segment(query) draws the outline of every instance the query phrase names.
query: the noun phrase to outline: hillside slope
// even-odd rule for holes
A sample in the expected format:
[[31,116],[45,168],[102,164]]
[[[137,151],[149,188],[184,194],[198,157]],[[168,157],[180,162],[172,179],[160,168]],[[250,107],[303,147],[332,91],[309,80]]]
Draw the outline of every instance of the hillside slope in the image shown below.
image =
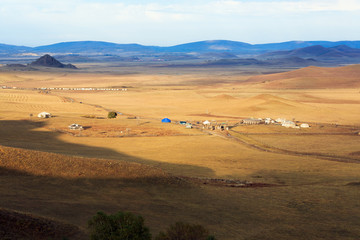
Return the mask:
[[349,65],[351,66],[337,67],[332,68],[316,67],[312,66],[288,72],[282,73],[255,76],[248,79],[247,83],[261,83],[261,86],[267,88],[288,88],[295,89],[310,88],[308,89],[317,88],[349,88],[360,87],[360,65]]
[[51,239],[56,240],[69,239],[67,238],[76,239],[86,239],[86,235],[77,227],[73,225],[68,224],[28,214],[22,213],[0,208],[0,239],[19,239],[26,240],[31,239],[44,240]]

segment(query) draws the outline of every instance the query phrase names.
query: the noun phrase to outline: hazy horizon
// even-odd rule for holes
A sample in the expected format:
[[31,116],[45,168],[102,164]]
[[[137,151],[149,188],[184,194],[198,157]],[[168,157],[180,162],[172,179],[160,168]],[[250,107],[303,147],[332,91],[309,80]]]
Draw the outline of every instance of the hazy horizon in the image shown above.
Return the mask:
[[328,1],[320,0],[316,1],[304,0],[277,0],[273,1],[259,0],[195,0],[173,1],[153,0],[147,1],[139,0],[135,1],[97,0],[66,0],[59,2],[40,0],[29,1],[21,0],[1,0],[0,13],[0,43],[34,47],[72,41],[101,41],[117,43],[136,43],[149,46],[171,46],[191,42],[220,39],[256,44],[282,42],[297,40],[302,41],[314,41],[318,40],[335,41],[347,40],[351,41],[360,39],[360,0],[332,0]]
[[[307,42],[307,41],[301,40],[291,40],[279,42],[273,42],[255,43],[251,43],[247,42],[239,41],[224,39],[215,39],[211,40],[202,40],[189,42],[185,42],[173,45],[169,45],[165,46],[153,44],[151,45],[142,44],[134,42],[125,43],[96,40],[87,40],[69,41],[57,42],[39,45],[34,46],[24,45],[19,45],[8,43],[0,42],[0,44],[23,47],[38,47],[47,46],[64,43],[81,42],[102,42],[118,44],[137,44],[145,46],[164,47],[170,47],[185,44],[197,42],[201,42],[222,41],[227,41],[238,42],[247,43],[252,45],[271,44],[281,43],[290,42]],[[311,42],[323,41],[326,42],[339,42],[348,41],[352,42],[356,41],[360,41],[360,40],[338,40],[334,41],[324,40],[307,40]]]

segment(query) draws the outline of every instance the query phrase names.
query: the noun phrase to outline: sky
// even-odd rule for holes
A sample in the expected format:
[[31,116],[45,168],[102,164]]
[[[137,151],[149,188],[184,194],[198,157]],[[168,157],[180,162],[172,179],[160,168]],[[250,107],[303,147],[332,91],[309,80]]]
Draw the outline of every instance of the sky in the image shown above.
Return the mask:
[[229,40],[245,42],[253,44],[281,42],[295,40],[303,41],[318,40],[338,41],[343,40],[360,40],[360,0],[182,0],[87,0],[0,0],[0,43],[33,47],[61,42],[90,40],[95,41],[104,41],[118,43],[136,43],[144,45],[169,46],[190,42],[206,40]]

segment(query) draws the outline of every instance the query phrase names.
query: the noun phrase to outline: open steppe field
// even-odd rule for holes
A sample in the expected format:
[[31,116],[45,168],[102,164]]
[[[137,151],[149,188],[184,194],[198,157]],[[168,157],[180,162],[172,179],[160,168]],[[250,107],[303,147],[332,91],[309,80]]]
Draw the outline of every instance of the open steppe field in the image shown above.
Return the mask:
[[[86,239],[86,221],[99,210],[109,213],[129,211],[142,215],[154,235],[177,221],[201,224],[219,239],[360,239],[360,209],[360,98],[359,79],[348,71],[357,71],[357,67],[345,68],[344,84],[339,73],[329,87],[324,87],[324,75],[314,73],[312,81],[322,83],[308,88],[295,87],[292,79],[308,81],[307,74],[314,72],[313,68],[300,70],[299,78],[292,72],[254,76],[258,73],[278,72],[280,69],[247,69],[225,68],[208,69],[131,67],[118,68],[107,66],[84,65],[81,70],[4,71],[0,74],[0,93],[0,209],[30,214],[36,218],[58,222],[62,229],[72,229],[37,237],[44,239],[52,238]],[[274,125],[241,125],[240,120],[251,117],[260,118],[281,118],[311,124],[309,129],[292,129]],[[223,131],[203,129],[201,122],[206,120],[227,125],[231,129]],[[49,112],[54,116],[48,119],[37,118],[37,114],[44,111]],[[84,130],[71,130],[67,127],[74,122],[84,126]],[[116,119],[107,119],[108,111],[115,111],[119,113]],[[188,129],[178,121],[192,122],[194,128]],[[173,123],[161,123],[161,118],[169,117]],[[108,90],[81,90],[81,88],[108,88]]]

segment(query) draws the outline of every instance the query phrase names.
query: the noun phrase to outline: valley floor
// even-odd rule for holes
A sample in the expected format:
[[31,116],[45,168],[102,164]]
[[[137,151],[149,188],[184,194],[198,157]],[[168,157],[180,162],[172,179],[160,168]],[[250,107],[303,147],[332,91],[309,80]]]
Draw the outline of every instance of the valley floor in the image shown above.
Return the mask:
[[[112,212],[129,211],[142,215],[154,235],[177,221],[201,224],[219,239],[360,239],[359,223],[360,171],[360,123],[360,94],[358,88],[324,89],[268,89],[247,83],[248,76],[217,72],[207,75],[194,73],[181,75],[169,74],[144,74],[122,75],[79,73],[39,72],[32,73],[10,72],[0,74],[0,84],[24,89],[0,89],[0,207],[9,211],[18,211],[76,226],[80,232],[75,232],[86,239],[86,222],[98,211]],[[276,125],[238,125],[242,118],[279,117],[310,124],[310,129],[289,129]],[[127,86],[127,91],[99,91],[61,90],[39,91],[30,88],[66,87],[110,87]],[[205,120],[235,126],[227,131],[205,131],[200,124]],[[54,117],[47,119],[36,118],[41,111],[50,112]],[[69,130],[68,126],[73,123],[83,124],[84,130]],[[176,122],[181,121],[193,122],[194,128],[188,129]],[[120,113],[116,119],[107,119],[107,113],[112,110]],[[161,118],[169,117],[173,123],[161,123]]]

